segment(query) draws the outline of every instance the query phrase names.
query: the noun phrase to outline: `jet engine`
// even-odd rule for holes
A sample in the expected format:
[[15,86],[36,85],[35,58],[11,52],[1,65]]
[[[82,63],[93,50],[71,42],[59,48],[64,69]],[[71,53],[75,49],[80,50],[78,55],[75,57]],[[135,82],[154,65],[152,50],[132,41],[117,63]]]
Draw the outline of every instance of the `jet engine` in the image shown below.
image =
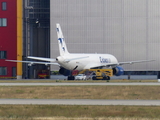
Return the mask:
[[118,76],[125,74],[124,73],[124,69],[122,67],[118,66],[112,69],[113,71],[113,75]]
[[59,69],[59,73],[65,76],[67,76],[71,75],[71,71],[66,69],[62,67]]

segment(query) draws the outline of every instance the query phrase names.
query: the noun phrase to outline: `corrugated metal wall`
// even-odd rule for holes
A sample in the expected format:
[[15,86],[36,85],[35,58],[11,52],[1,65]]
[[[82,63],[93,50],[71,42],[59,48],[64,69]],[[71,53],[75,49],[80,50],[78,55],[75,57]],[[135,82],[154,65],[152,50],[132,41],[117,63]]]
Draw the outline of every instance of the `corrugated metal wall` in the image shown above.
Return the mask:
[[[51,16],[51,57],[54,58],[59,55],[57,38],[56,31],[56,23],[60,23],[62,28],[63,33],[66,41],[69,52],[80,53],[108,53],[112,54],[117,57],[119,61],[144,60],[155,59],[156,61],[151,63],[147,63],[130,65],[124,65],[125,70],[130,71],[135,71],[160,70],[159,60],[160,60],[159,54],[160,48],[160,4],[160,0],[51,0]],[[56,69],[53,65],[51,70]]]

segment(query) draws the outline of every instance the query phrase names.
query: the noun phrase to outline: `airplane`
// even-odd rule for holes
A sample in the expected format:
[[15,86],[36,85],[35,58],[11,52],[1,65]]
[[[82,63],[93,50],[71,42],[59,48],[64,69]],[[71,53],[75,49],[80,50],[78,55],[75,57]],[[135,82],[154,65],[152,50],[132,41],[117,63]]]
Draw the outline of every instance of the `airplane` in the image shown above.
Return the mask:
[[60,67],[59,72],[59,73],[63,75],[68,76],[68,79],[73,79],[74,81],[74,76],[72,76],[70,71],[76,70],[81,71],[87,69],[98,69],[109,68],[113,70],[113,75],[118,76],[123,75],[124,71],[123,67],[121,67],[121,65],[128,64],[138,63],[154,61],[155,60],[140,60],[136,61],[120,62],[116,59],[116,57],[110,54],[96,54],[98,53],[92,54],[88,54],[82,53],[84,54],[78,53],[69,53],[67,48],[63,34],[59,22],[58,24],[57,22],[56,27],[57,34],[59,47],[60,57],[59,55],[56,59],[40,57],[29,56],[26,58],[38,60],[43,61],[41,62],[35,61],[27,61],[9,60],[5,60],[8,61],[15,62],[19,62],[30,63],[27,65],[31,66],[33,64],[42,64],[49,65],[54,64],[52,65],[57,65]]

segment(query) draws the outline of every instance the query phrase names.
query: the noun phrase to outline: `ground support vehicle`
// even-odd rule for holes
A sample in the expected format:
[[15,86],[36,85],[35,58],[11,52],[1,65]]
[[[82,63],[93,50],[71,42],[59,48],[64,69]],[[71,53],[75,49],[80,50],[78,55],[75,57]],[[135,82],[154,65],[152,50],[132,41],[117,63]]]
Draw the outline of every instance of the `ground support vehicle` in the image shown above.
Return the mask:
[[86,75],[84,74],[77,74],[79,75],[75,76],[75,80],[85,80],[86,79]]
[[48,79],[49,77],[49,70],[39,70],[38,73],[38,78],[41,79]]
[[87,71],[90,72],[91,72],[89,76],[93,77],[92,78],[92,80],[110,80],[110,77],[113,76],[113,70],[111,69],[90,69],[82,71],[79,73],[81,74]]
[[111,69],[85,69],[85,70],[78,72],[80,71],[72,71],[72,76],[68,76],[68,80],[82,79],[80,78],[76,78],[77,73],[78,74],[81,74],[82,76],[82,74],[86,76],[84,76],[86,80],[90,79],[95,80],[110,80],[110,77],[113,76],[113,70]]

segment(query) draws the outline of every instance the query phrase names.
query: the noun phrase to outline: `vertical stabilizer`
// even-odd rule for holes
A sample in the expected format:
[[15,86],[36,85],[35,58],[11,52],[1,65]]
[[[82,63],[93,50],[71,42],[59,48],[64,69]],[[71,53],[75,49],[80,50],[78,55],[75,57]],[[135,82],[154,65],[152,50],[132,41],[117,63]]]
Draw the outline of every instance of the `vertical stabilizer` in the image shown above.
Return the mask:
[[56,30],[57,30],[58,42],[59,46],[60,56],[62,56],[66,54],[70,54],[69,53],[66,46],[65,40],[63,36],[62,30],[61,29],[60,24],[57,23],[56,26],[57,27]]

